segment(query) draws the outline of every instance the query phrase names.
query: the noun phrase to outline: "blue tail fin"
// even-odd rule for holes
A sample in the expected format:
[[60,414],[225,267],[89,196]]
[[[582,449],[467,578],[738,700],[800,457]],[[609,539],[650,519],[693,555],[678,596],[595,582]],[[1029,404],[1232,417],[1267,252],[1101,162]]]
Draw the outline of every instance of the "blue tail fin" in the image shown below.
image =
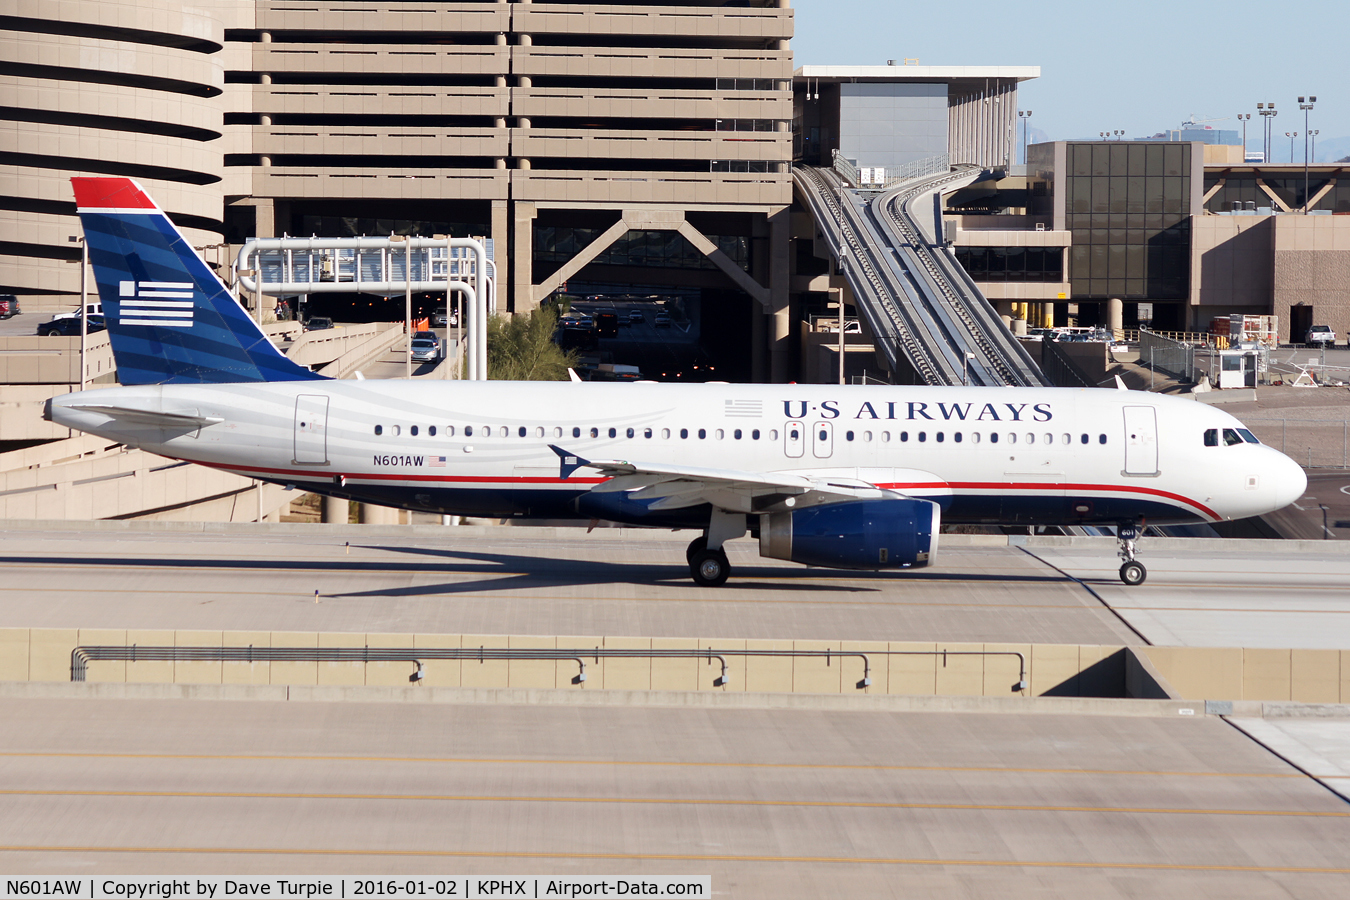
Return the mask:
[[139,184],[128,178],[75,177],[72,182],[117,367],[118,381],[124,385],[178,383],[218,383],[317,380],[324,378],[282,356]]

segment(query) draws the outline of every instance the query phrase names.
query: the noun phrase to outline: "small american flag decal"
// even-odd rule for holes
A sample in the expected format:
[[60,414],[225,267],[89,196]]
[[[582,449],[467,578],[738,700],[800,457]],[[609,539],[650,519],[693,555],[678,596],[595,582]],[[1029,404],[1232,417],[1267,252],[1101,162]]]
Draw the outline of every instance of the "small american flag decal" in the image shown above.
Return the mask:
[[445,467],[446,461],[446,456],[430,456],[428,459],[427,465],[431,467]]
[[762,400],[740,400],[726,399],[724,403],[724,415],[728,417],[748,417],[757,418],[762,417]]

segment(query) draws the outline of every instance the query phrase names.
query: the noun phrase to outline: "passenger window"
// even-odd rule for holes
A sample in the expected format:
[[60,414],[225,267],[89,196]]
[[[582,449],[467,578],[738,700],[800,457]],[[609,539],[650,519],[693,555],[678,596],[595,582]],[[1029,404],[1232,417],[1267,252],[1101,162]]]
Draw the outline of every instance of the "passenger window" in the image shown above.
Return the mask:
[[872,432],[868,431],[863,431],[863,440],[866,442],[870,442],[873,440],[873,436]]
[[1048,445],[1053,445],[1054,441],[1054,435],[1048,433],[1044,435],[1044,442]]
[[1030,444],[1034,444],[1035,440],[1035,433],[1028,433],[1025,437],[1026,443]]
[[[1243,443],[1242,439],[1234,429],[1223,429],[1223,438],[1226,446],[1231,446]],[[1103,442],[1104,444],[1104,435]]]
[[852,442],[854,439],[854,432],[850,430],[845,432],[846,441]]
[[927,438],[926,432],[921,431],[917,433],[917,438],[919,442],[926,442]]
[[433,425],[428,427],[428,435],[434,438],[437,434],[437,427]]
[[682,428],[679,433],[681,439],[687,439],[689,435],[688,428]]
[[651,439],[653,436],[653,429],[649,428],[644,428],[644,439]]
[[608,437],[613,438],[617,437],[617,429],[612,427],[608,429]]
[[526,426],[520,426],[518,429],[518,436],[522,438],[526,437],[528,432]]
[[1216,447],[1219,445],[1218,436],[1218,429],[1208,429],[1204,431],[1203,439],[1205,447]]
[[378,436],[382,435],[383,431],[383,426],[378,424],[374,426],[374,435]]
[[1086,434],[1082,434],[1080,440],[1081,444],[1085,445],[1089,443],[1089,436]]
[[1107,443],[1107,436],[1104,434],[1099,434],[1099,444],[1104,445]]
[[998,433],[992,431],[989,436],[989,443],[998,443],[999,437]]
[[667,428],[661,430],[661,436],[663,440],[669,440],[671,436],[671,431]]
[[890,432],[888,431],[883,431],[880,438],[882,442],[889,442],[891,437]]
[[716,439],[720,440],[724,439],[725,435],[724,430],[720,428],[715,430],[715,435]]
[[599,438],[599,429],[595,427],[591,427],[589,433],[591,438]]
[[446,426],[445,432],[447,437],[453,437],[455,434],[455,426]]
[[554,436],[560,438],[563,436],[563,428],[559,426],[555,426],[554,431]]
[[[505,426],[501,426],[499,430],[499,437],[505,437],[509,436],[509,429]],[[490,429],[488,429],[488,430],[490,434]]]
[[938,432],[935,437],[937,442],[943,442],[945,438],[945,434],[942,432]]
[[1071,435],[1067,433],[1063,433],[1061,437],[1061,443],[1065,445],[1070,445],[1072,441]]
[[751,438],[756,441],[760,439],[760,432],[757,428],[751,431]]
[[535,436],[538,438],[542,438],[545,434],[545,429],[541,426],[537,426]]
[[473,436],[474,432],[473,426],[465,426],[464,431],[465,436],[469,437]]
[[907,431],[903,431],[899,433],[899,440],[902,442],[907,442],[909,438],[909,435]]
[[698,438],[701,440],[706,439],[706,429],[700,428],[698,431]]
[[771,441],[777,441],[779,436],[779,432],[775,429],[771,429],[769,432],[769,437],[767,438]]
[[394,436],[399,436],[401,433],[401,425],[392,425],[392,432]]
[[735,429],[733,432],[733,439],[738,440],[742,439],[742,434],[743,434],[741,429]]
[[977,433],[972,433],[971,438],[971,443],[979,443],[981,439],[980,433],[976,432]]
[[958,432],[953,434],[953,438],[954,442],[961,443],[963,438],[962,433]]
[[630,439],[635,438],[635,430],[631,427],[626,429],[626,437]]
[[579,438],[581,435],[581,431],[580,427],[573,427],[572,432],[572,436],[575,438]]
[[1260,442],[1250,430],[1246,429],[1237,429],[1238,433],[1242,436],[1245,442],[1255,444],[1260,444]]
[[1017,435],[1014,433],[1010,433],[1007,437],[1007,443],[1011,444],[1015,444],[1017,441]]
[[410,436],[417,436],[419,432],[418,426],[414,425],[410,427]]

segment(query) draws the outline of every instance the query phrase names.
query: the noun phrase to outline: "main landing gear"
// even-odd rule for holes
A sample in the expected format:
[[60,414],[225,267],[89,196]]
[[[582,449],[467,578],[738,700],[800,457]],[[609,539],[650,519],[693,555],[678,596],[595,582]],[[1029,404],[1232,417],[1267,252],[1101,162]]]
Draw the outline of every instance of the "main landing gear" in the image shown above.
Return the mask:
[[728,513],[714,508],[711,515],[709,527],[705,534],[693,540],[685,551],[694,584],[704,587],[720,586],[726,582],[731,572],[730,564],[722,546],[725,541],[742,536],[746,530],[746,518],[744,514]]
[[1123,561],[1119,571],[1119,576],[1124,585],[1135,586],[1142,584],[1147,576],[1147,571],[1143,564],[1137,561],[1135,543],[1141,530],[1134,523],[1118,525],[1117,535],[1120,546],[1118,554]]

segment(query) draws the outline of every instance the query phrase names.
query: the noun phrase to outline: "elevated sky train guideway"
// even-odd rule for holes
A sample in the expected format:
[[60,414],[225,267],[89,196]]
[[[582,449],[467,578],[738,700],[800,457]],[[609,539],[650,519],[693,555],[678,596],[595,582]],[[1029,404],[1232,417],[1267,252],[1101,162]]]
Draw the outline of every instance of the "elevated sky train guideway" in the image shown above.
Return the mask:
[[796,166],[793,170],[794,183],[853,293],[860,315],[865,318],[891,371],[901,378],[911,375],[916,382],[930,385],[1047,386],[1052,384],[1012,334],[966,272],[942,245],[940,212],[935,198],[976,178],[983,171],[977,166],[949,167],[943,157],[926,166],[916,166],[901,179],[876,190],[859,191],[841,172],[821,167]]

